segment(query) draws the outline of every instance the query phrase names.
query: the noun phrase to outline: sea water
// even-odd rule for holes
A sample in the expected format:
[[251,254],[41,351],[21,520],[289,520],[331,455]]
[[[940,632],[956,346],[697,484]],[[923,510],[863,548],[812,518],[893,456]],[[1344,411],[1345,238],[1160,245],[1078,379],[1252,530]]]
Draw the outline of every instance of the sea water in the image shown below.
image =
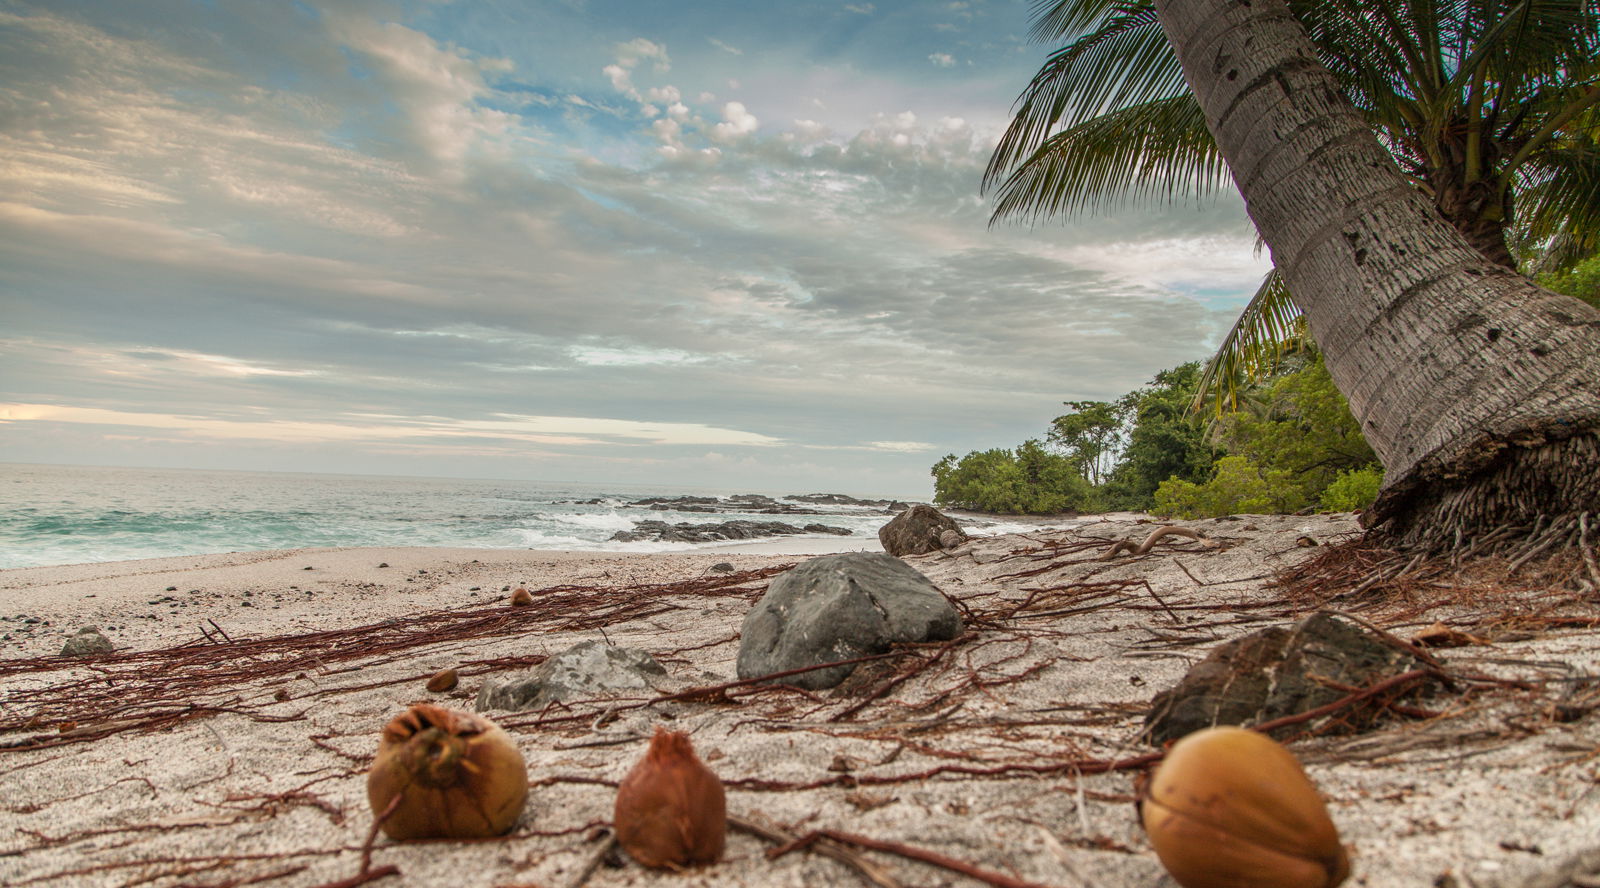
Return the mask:
[[727,495],[760,491],[711,491],[687,488],[313,474],[0,464],[0,568],[116,561],[143,558],[286,548],[425,546],[641,552],[695,549],[695,544],[654,542],[610,542],[610,537],[644,519],[701,524],[737,520],[777,521],[797,526],[818,523],[851,529],[856,538],[871,538],[890,517],[880,509],[815,506],[821,515],[653,511],[628,503],[650,497]]

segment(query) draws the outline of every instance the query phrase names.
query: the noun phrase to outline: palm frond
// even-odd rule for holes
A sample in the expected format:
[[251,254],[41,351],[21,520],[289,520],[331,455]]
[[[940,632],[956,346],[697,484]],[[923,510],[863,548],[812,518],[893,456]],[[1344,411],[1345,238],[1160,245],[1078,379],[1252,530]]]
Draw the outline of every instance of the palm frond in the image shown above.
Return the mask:
[[1230,182],[1224,162],[1205,123],[1202,111],[1191,95],[1153,101],[1097,117],[1050,137],[997,187],[991,223],[1015,217],[1039,218],[1118,204],[1127,199],[1174,199],[1178,194],[1206,195]]
[[1058,127],[1070,127],[1103,113],[1187,92],[1182,72],[1164,37],[1153,8],[1146,4],[1111,4],[1114,15],[1050,56],[1018,98],[1012,120],[993,153],[982,180],[985,191],[1043,143]]
[[1241,395],[1248,386],[1273,372],[1290,346],[1308,335],[1298,309],[1281,274],[1275,268],[1266,275],[1258,289],[1203,370],[1195,398],[1190,407],[1191,412],[1200,413],[1209,402],[1216,416],[1239,408]]
[[[1530,248],[1542,253],[1535,270],[1543,272],[1559,272],[1600,251],[1600,132],[1578,132],[1553,142],[1519,171],[1517,239],[1526,250]],[[1600,125],[1600,109],[1589,114]]]

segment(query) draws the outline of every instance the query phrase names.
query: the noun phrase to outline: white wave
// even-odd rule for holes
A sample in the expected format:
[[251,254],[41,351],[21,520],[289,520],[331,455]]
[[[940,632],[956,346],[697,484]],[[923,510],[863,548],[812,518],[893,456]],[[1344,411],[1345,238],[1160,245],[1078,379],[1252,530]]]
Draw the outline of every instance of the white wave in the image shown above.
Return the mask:
[[635,518],[614,512],[603,513],[553,513],[539,517],[553,522],[600,531],[632,530]]

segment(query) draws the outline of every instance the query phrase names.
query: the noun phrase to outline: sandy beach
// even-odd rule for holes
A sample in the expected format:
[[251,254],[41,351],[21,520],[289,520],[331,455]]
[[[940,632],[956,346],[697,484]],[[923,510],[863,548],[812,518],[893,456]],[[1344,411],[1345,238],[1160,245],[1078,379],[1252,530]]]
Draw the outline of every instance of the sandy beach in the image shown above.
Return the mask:
[[[683,874],[648,871],[625,859],[602,862],[583,885],[813,885],[876,884],[1170,886],[1135,819],[1133,761],[1155,751],[1137,740],[1151,698],[1222,640],[1305,616],[1317,603],[1286,600],[1268,581],[1274,572],[1356,533],[1351,516],[1260,516],[1192,523],[1221,547],[1170,538],[1142,557],[1099,560],[1109,542],[1149,533],[1131,516],[977,540],[957,551],[908,558],[968,614],[963,638],[864,668],[840,689],[815,693],[734,685],[739,622],[777,570],[817,553],[780,551],[794,540],[649,556],[464,549],[305,549],[0,571],[0,785],[0,881],[7,885],[322,886],[357,876],[371,824],[363,779],[384,723],[422,700],[469,710],[484,680],[513,675],[578,642],[596,639],[653,653],[670,675],[659,695],[581,701],[539,712],[488,712],[509,731],[529,764],[530,803],[509,837],[481,842],[375,843],[369,863],[399,869],[375,885],[569,886],[600,848],[615,788],[658,723],[686,732],[728,788],[730,816],[789,837],[817,830],[933,853],[967,866],[984,880],[850,841],[821,844],[857,855],[856,868],[810,848],[768,858],[773,841],[736,828],[721,864]],[[1600,644],[1592,630],[1545,618],[1599,616],[1587,603],[1532,593],[1516,600],[1486,597],[1334,602],[1402,636],[1441,619],[1494,642],[1438,652],[1450,669],[1481,677],[1415,703],[1432,717],[1391,717],[1366,734],[1301,737],[1290,744],[1321,788],[1353,858],[1352,885],[1565,886],[1564,862],[1600,846],[1600,802],[1594,760],[1600,736],[1584,692],[1600,669]],[[118,650],[93,659],[56,658],[64,639],[86,625],[100,628]],[[441,695],[423,689],[428,675],[456,666],[461,686]],[[535,592],[533,607],[510,609],[506,595],[519,584]],[[718,688],[686,699],[660,699],[690,688]]]

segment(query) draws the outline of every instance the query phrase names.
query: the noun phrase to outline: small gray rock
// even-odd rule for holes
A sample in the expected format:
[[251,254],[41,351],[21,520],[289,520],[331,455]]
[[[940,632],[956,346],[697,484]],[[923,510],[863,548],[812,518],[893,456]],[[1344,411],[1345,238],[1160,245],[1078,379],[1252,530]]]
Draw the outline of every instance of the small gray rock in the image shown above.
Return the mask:
[[[851,553],[815,558],[777,577],[743,622],[737,665],[738,678],[749,679],[803,667],[885,652],[894,643],[954,639],[963,627],[953,604],[924,575],[895,557],[879,553]],[[811,690],[836,686],[851,674],[855,666],[839,666],[800,674],[781,681]]]
[[728,562],[719,562],[711,566],[709,570],[713,572],[724,573],[731,573],[735,571],[734,565]]
[[94,627],[86,627],[81,629],[65,643],[61,651],[60,656],[82,656],[92,654],[113,652],[114,644]]
[[612,646],[600,641],[586,641],[550,658],[527,674],[501,682],[486,680],[480,690],[475,705],[476,710],[523,710],[540,708],[554,701],[603,697],[619,693],[656,692],[667,676],[666,670],[649,654],[643,651]]

